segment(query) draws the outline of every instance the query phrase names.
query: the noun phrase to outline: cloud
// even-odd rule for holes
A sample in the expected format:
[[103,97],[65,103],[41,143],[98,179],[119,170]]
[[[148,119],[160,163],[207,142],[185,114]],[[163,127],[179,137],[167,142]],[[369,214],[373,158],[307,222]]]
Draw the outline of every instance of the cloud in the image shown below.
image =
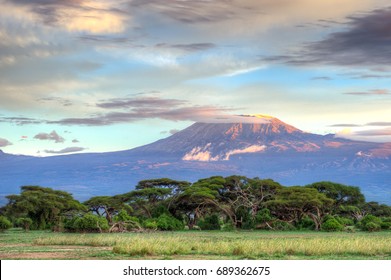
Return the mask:
[[314,77],[310,79],[313,80],[322,80],[327,81],[334,80],[330,77],[324,76],[320,76],[318,77]]
[[18,125],[38,124],[42,123],[44,121],[32,118],[22,117],[0,117],[0,122],[12,123]]
[[217,47],[216,46],[216,45],[212,43],[200,43],[180,44],[174,44],[160,43],[155,45],[156,48],[171,49],[176,49],[181,50],[187,52],[196,52],[209,50]]
[[66,140],[64,138],[57,134],[57,132],[53,130],[51,133],[40,133],[34,136],[34,139],[43,140],[55,141],[55,143],[62,143]]
[[94,33],[118,33],[124,31],[128,17],[126,13],[116,6],[113,1],[73,0],[56,0],[52,1],[40,0],[34,0],[30,1],[22,0],[13,0],[7,2],[25,7],[26,7],[41,20],[43,24],[51,26],[64,27],[70,31],[82,31]]
[[391,126],[391,122],[371,122],[369,123],[365,124],[368,126]]
[[229,150],[231,151],[226,152],[224,160],[229,160],[230,158],[230,156],[239,154],[252,153],[257,153],[265,150],[266,148],[266,146],[265,145],[259,146],[261,145],[252,145],[250,146],[245,148],[239,149]]
[[371,95],[374,96],[378,95],[379,96],[383,95],[387,95],[391,94],[391,92],[387,89],[376,89],[367,91],[359,92],[347,92],[343,94],[352,95],[362,96],[369,95],[367,96]]
[[325,64],[345,66],[374,66],[383,65],[388,67],[391,62],[391,51],[390,47],[391,41],[391,30],[389,27],[391,24],[391,8],[377,10],[367,13],[348,17],[348,22],[344,24],[345,30],[329,34],[325,39],[307,44],[299,52],[294,55],[275,57],[274,59],[286,62],[287,63],[297,65],[314,65]]
[[147,107],[154,108],[166,108],[177,107],[186,103],[187,101],[175,99],[164,99],[156,97],[144,97],[140,98],[138,97],[134,98],[133,96],[128,98],[117,98],[111,99],[101,103],[96,103],[97,107],[108,109],[113,109],[136,108],[149,108]]
[[5,147],[11,145],[12,145],[12,143],[6,139],[2,138],[0,138],[0,147]]
[[76,139],[74,139],[73,138],[72,143],[79,143],[80,141]]
[[387,127],[387,128],[380,129],[376,129],[366,130],[358,131],[354,132],[354,135],[359,136],[391,136],[391,127]]
[[363,125],[355,124],[332,124],[334,125],[330,125],[330,127],[360,127]]
[[245,117],[234,116],[228,113],[234,110],[234,108],[223,107],[208,105],[190,105],[188,101],[177,99],[164,98],[152,96],[141,96],[139,95],[135,97],[117,98],[104,100],[96,104],[96,107],[101,109],[110,110],[109,112],[96,114],[92,116],[84,118],[67,118],[56,121],[48,121],[49,124],[76,125],[98,126],[109,125],[119,123],[125,123],[134,122],[147,119],[161,119],[175,121],[221,122],[228,122],[240,119],[247,121]]
[[343,129],[343,130],[336,133],[335,136],[341,138],[346,138],[352,140],[364,141],[373,142],[391,142],[391,127],[384,127],[386,128],[378,129],[367,129],[354,131],[351,129]]
[[59,97],[44,97],[42,98],[37,99],[37,101],[42,102],[55,102],[61,104],[63,106],[70,106],[74,104],[68,99]]
[[82,151],[86,150],[86,148],[80,147],[69,147],[59,150],[44,150],[45,153],[52,154],[62,154],[73,153]]
[[[138,94],[134,97],[114,98],[103,100],[95,104],[96,111],[85,117],[79,117],[65,118],[57,120],[41,120],[23,117],[12,117],[0,118],[0,122],[7,122],[16,123],[20,125],[31,124],[50,124],[71,125],[94,126],[105,126],[122,123],[130,123],[148,119],[161,119],[173,121],[189,121],[211,123],[263,123],[268,122],[267,118],[250,115],[235,115],[231,112],[242,109],[240,108],[206,105],[192,105],[189,101],[180,99],[166,98]],[[47,140],[63,141],[65,140],[54,131],[50,133],[41,133],[35,136],[36,139]]]

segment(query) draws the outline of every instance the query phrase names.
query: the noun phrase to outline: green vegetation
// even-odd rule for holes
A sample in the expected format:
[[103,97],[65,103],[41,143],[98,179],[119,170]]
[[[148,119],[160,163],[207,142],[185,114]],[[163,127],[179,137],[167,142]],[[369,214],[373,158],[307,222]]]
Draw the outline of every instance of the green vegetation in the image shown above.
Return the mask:
[[364,259],[391,260],[391,231],[386,231],[369,233],[365,232],[348,233],[344,232],[288,231],[284,232],[266,231],[169,231],[134,233],[104,233],[100,234],[92,233],[85,234],[52,232],[48,231],[27,231],[12,229],[0,235],[0,259]]
[[49,229],[60,232],[91,233],[142,231],[171,231],[200,229],[205,230],[254,230],[287,231],[296,230],[333,231],[364,231],[373,232],[391,229],[391,207],[373,202],[366,203],[364,197],[359,188],[331,182],[318,182],[305,186],[285,187],[270,179],[249,178],[242,176],[232,176],[226,177],[215,176],[192,183],[165,178],[140,181],[132,192],[110,196],[99,196],[93,197],[82,203],[74,199],[70,193],[37,186],[22,186],[21,194],[8,196],[9,203],[0,210],[3,216],[0,220],[1,231],[9,228],[9,222],[15,227],[21,227],[25,230]]
[[12,227],[12,223],[5,217],[4,216],[0,216],[0,232],[1,232]]
[[184,259],[391,259],[391,207],[373,202],[367,203],[359,188],[330,182],[319,182],[305,186],[285,187],[270,179],[249,178],[241,176],[226,177],[214,176],[192,183],[164,178],[140,181],[132,192],[110,196],[93,197],[82,203],[74,199],[70,193],[37,186],[22,186],[21,194],[8,196],[9,203],[0,209],[0,258],[5,259],[25,258],[50,259],[135,259],[140,258],[163,259],[169,258]]

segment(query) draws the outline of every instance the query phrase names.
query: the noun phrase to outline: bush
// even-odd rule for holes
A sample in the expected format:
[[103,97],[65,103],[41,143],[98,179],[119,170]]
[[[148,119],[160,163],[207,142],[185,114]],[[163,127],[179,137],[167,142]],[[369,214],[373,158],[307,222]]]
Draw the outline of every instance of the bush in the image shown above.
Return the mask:
[[381,228],[385,230],[387,230],[391,229],[391,218],[389,217],[385,217],[387,218],[382,218]]
[[200,220],[197,224],[202,230],[220,230],[221,228],[219,221],[219,217],[215,214],[207,216],[205,218]]
[[391,223],[389,222],[382,222],[381,225],[381,229],[386,230],[387,230],[391,229]]
[[366,230],[370,232],[378,231],[382,228],[381,227],[379,224],[372,222],[370,222],[366,224],[365,229]]
[[341,231],[345,228],[344,227],[341,223],[339,223],[337,219],[333,218],[329,218],[322,224],[321,229],[325,231]]
[[335,217],[335,218],[341,225],[346,226],[354,226],[354,221],[352,219],[338,216]]
[[255,218],[256,224],[260,224],[271,221],[273,219],[272,217],[269,209],[266,208],[261,210],[257,213]]
[[4,231],[12,227],[12,223],[5,217],[4,216],[0,216],[0,232]]
[[167,214],[162,214],[162,215],[158,217],[156,221],[157,227],[160,230],[181,230],[184,228],[184,224],[180,221],[174,217]]
[[157,230],[158,226],[157,228],[157,223],[156,219],[148,219],[143,222],[143,227],[147,229],[156,230]]
[[104,231],[109,229],[108,221],[103,217],[101,217],[91,214],[87,214],[81,217],[76,217],[70,220],[65,221],[64,226],[64,228],[70,231],[83,232],[97,232]]
[[373,231],[377,231],[381,229],[382,220],[379,218],[375,216],[371,215],[367,215],[360,221],[359,225],[362,230],[373,232]]
[[224,225],[221,226],[221,230],[227,231],[231,231],[235,230],[235,228],[231,220],[228,221],[222,224]]
[[273,229],[276,230],[286,231],[295,230],[296,228],[291,224],[287,222],[279,220],[278,220],[272,223],[272,225]]
[[25,231],[28,231],[33,222],[32,219],[28,218],[20,218],[16,220],[16,224],[18,227],[22,227]]
[[313,220],[307,216],[306,216],[302,218],[299,223],[296,224],[296,228],[300,230],[314,230],[315,228],[315,224]]

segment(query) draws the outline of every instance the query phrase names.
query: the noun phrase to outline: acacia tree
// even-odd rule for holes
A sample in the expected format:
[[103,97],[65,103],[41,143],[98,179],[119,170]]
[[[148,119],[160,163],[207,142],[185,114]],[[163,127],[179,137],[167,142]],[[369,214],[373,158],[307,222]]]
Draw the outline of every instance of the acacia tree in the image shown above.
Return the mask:
[[191,230],[197,222],[204,214],[214,210],[214,209],[218,209],[217,204],[218,204],[216,196],[218,195],[218,190],[221,186],[224,179],[221,177],[214,177],[206,179],[202,179],[192,185],[183,188],[183,190],[173,197],[172,203],[170,205],[170,209],[174,208],[176,212],[183,213],[186,217],[187,225]]
[[330,213],[334,201],[323,194],[312,188],[296,187],[288,187],[280,190],[277,194],[274,200],[266,202],[267,207],[271,210],[272,214],[289,223],[299,223],[302,218],[306,215],[311,218],[315,225],[315,230],[319,230],[324,216]]
[[113,223],[113,216],[118,213],[123,209],[131,213],[132,209],[129,205],[125,204],[121,196],[96,196],[82,203],[87,206],[90,211],[99,216],[104,216],[107,220],[110,225]]
[[44,229],[48,226],[57,226],[60,222],[61,216],[73,211],[87,210],[83,205],[72,197],[72,195],[66,192],[38,186],[22,186],[20,195],[11,195],[7,196],[8,202],[6,209],[7,214],[16,218],[21,217],[29,217],[32,221],[32,228],[39,229]]
[[134,208],[135,211],[141,211],[147,218],[152,218],[154,209],[157,209],[158,205],[165,204],[168,209],[169,207],[170,201],[174,195],[178,194],[185,188],[191,184],[185,181],[178,181],[166,178],[157,179],[145,180],[139,182],[134,191],[121,195],[122,200],[125,201]]
[[365,198],[358,187],[349,186],[337,183],[326,181],[318,182],[306,186],[306,187],[315,189],[319,192],[326,195],[329,198],[334,200],[335,209],[338,209],[338,207],[343,206],[352,205],[357,206],[361,205],[365,202]]

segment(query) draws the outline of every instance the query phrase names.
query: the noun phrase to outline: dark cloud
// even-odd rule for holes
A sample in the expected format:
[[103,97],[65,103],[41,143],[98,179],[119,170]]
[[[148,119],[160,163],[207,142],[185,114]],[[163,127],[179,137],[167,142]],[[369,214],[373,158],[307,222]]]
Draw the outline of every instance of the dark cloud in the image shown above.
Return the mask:
[[330,125],[330,127],[360,127],[363,125],[355,124],[332,124],[334,125]]
[[391,122],[371,122],[366,124],[368,126],[390,126],[391,128]]
[[278,61],[295,65],[312,65],[327,64],[345,66],[351,66],[360,65],[365,66],[390,65],[391,61],[391,8],[387,8],[356,16],[348,17],[349,21],[343,24],[347,28],[343,31],[330,33],[325,39],[319,41],[306,44],[301,51],[293,55],[283,56],[278,56],[266,59],[272,61]]
[[374,74],[359,74],[357,75],[352,75],[351,78],[354,79],[360,79],[358,80],[367,79],[387,79],[391,78],[391,75]]
[[80,141],[76,139],[74,139],[73,138],[72,143],[79,143]]
[[58,135],[56,131],[52,131],[51,133],[40,133],[34,136],[34,139],[42,140],[46,140],[55,141],[55,143],[62,143],[66,140],[64,138],[59,135]]
[[162,119],[174,121],[210,121],[217,120],[219,115],[226,115],[228,111],[234,110],[233,109],[208,106],[195,106],[193,107],[165,108],[148,108],[142,107],[134,109],[130,112],[112,112],[102,115],[84,118],[68,118],[57,121],[51,121],[50,124],[73,125],[100,126],[116,124],[117,123],[128,123],[148,119]]
[[[86,42],[99,43],[111,43],[120,44],[129,43],[133,43],[134,40],[127,37],[120,36],[104,35],[98,34],[100,35],[92,34],[87,34],[77,37],[82,41]],[[138,46],[141,47],[145,47],[142,45]]]
[[183,100],[173,99],[163,99],[155,97],[151,97],[135,98],[129,97],[131,98],[120,98],[110,99],[105,101],[101,103],[96,104],[98,107],[108,109],[115,109],[134,108],[138,108],[142,107],[143,108],[147,107],[160,108],[170,108],[185,104],[187,102]]
[[[49,124],[72,125],[95,126],[103,126],[121,123],[128,123],[148,119],[160,119],[176,121],[230,122],[231,120],[234,122],[238,121],[238,118],[242,120],[241,116],[234,116],[228,113],[241,108],[231,108],[215,106],[207,106],[189,105],[189,102],[185,100],[154,97],[138,95],[136,97],[118,98],[104,100],[96,104],[97,108],[110,110],[109,112],[96,114],[86,117],[65,118],[58,120],[39,120],[27,118],[9,118],[0,118],[0,122],[9,122],[16,123],[20,125],[29,124]],[[43,140],[53,140],[59,143],[65,140],[54,131],[50,133],[40,133],[33,138]]]
[[45,153],[54,154],[64,154],[78,152],[86,150],[86,148],[80,147],[69,147],[59,150],[44,150]]
[[372,122],[368,123],[364,124],[366,125],[358,124],[335,124],[328,126],[331,127],[356,127],[373,126],[390,126],[391,128],[391,122]]
[[360,96],[367,95],[389,95],[391,92],[389,90],[385,89],[376,89],[367,91],[359,92],[347,92],[343,94],[352,95],[356,95]]
[[12,143],[6,139],[2,138],[0,138],[0,147],[5,147],[11,145],[12,145]]
[[24,117],[2,117],[1,119],[0,117],[0,122],[4,122],[11,123],[18,125],[38,124],[45,122],[44,121],[36,119]]
[[161,44],[156,44],[155,47],[160,48],[166,48],[177,49],[188,52],[195,52],[207,50],[212,49],[216,47],[216,45],[212,43],[202,43],[182,44],[173,44],[159,43]]

